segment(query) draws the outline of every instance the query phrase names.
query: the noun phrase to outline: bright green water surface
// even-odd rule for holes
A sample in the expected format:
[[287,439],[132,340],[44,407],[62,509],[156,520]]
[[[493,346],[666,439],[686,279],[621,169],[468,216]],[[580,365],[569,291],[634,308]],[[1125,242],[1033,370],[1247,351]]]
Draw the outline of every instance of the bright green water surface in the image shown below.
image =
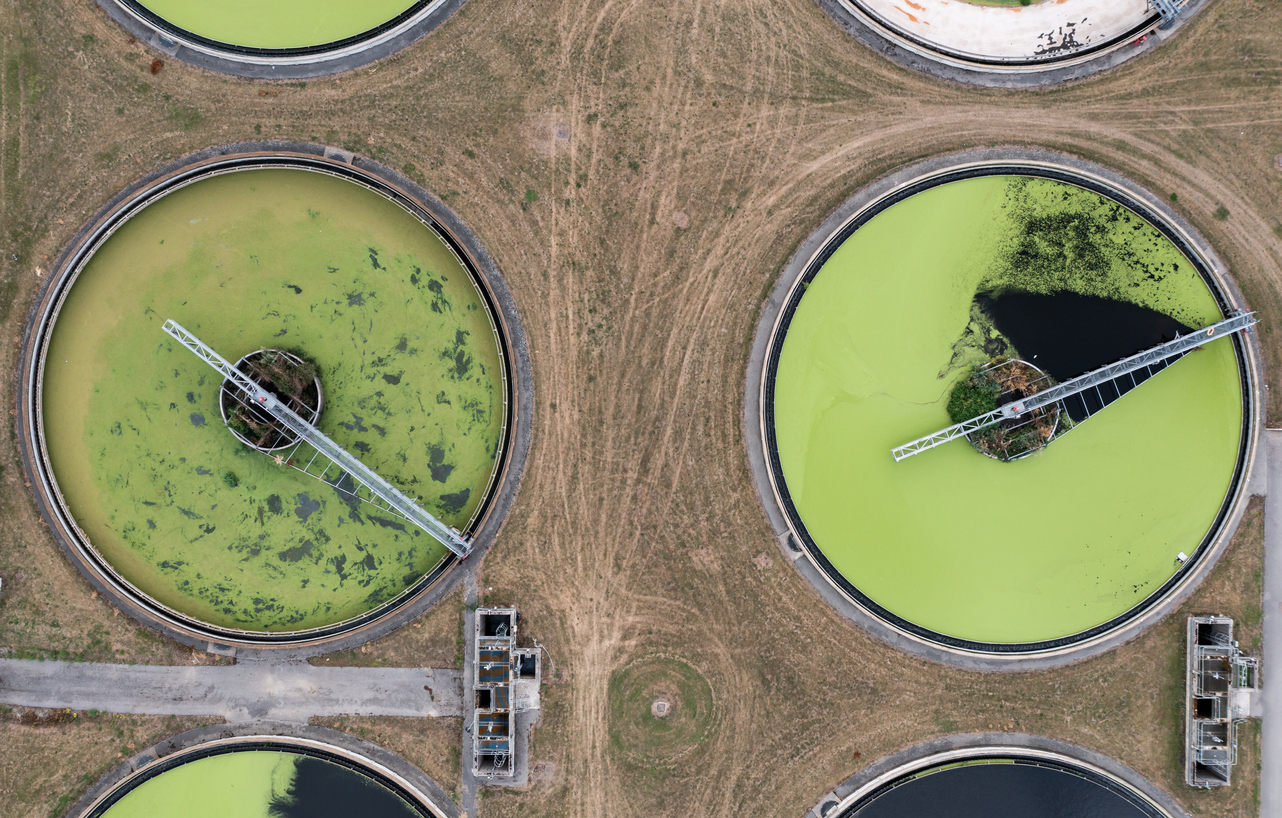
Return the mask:
[[211,40],[238,46],[262,48],[294,48],[321,45],[359,35],[395,18],[414,4],[414,0],[362,0],[358,2],[343,2],[339,0],[139,0],[141,5],[176,26]]
[[[321,759],[275,750],[245,750],[204,757],[181,764],[141,783],[103,813],[103,818],[151,818],[176,814],[189,818],[336,818],[342,815],[366,815],[375,818],[411,818],[416,814],[399,796],[363,774]],[[351,811],[353,804],[364,806]]]
[[[267,346],[298,350],[318,363],[326,398],[319,429],[448,523],[463,528],[488,488],[504,420],[502,372],[491,320],[468,274],[435,233],[385,198],[347,181],[310,171],[261,169],[208,178],[166,196],[131,218],[97,251],[73,286],[55,326],[46,363],[43,404],[48,449],[59,486],[94,547],[131,583],[165,605],[219,626],[275,631],[323,626],[365,612],[404,590],[437,564],[445,549],[418,529],[241,445],[220,422],[217,373],[162,332],[163,321],[172,317],[230,360]],[[230,470],[240,481],[233,489],[222,478]]]
[[902,618],[944,634],[978,641],[1025,642],[1070,635],[1110,620],[1143,600],[1175,572],[1177,551],[1191,552],[1207,532],[1230,486],[1239,440],[1242,408],[1235,356],[1229,341],[1217,341],[1177,362],[1037,455],[1014,463],[997,462],[959,440],[896,464],[891,448],[950,425],[944,406],[953,383],[987,357],[978,346],[993,330],[971,304],[976,291],[1006,286],[1037,292],[1071,291],[1128,300],[1168,313],[1188,325],[1201,327],[1222,317],[1210,292],[1176,248],[1137,216],[1095,194],[1059,182],[990,176],[937,186],[892,206],[867,223],[842,245],[807,287],[784,341],[776,380],[775,417],[780,460],[788,489],[812,537],[837,569],[870,598]]
[[194,818],[268,818],[273,794],[285,793],[288,787],[298,755],[273,751],[247,751],[212,756],[185,763],[146,781],[133,790],[104,813],[104,818],[153,818],[164,815],[182,815]]

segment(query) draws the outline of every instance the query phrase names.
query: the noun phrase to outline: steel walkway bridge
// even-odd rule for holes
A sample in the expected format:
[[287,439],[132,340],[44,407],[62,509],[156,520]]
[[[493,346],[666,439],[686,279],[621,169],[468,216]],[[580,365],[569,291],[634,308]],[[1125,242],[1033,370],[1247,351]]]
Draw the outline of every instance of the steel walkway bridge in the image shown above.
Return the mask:
[[1014,401],[992,411],[905,444],[892,450],[892,455],[897,462],[1003,421],[1010,421],[1034,411],[1079,394],[1132,372],[1161,364],[1173,358],[1181,356],[1210,341],[1245,330],[1257,323],[1253,313],[1238,311],[1228,318],[1190,334],[1159,345],[1044,390],[1021,400]]
[[[242,373],[198,338],[171,319],[164,322],[164,331],[216,370],[235,387],[238,400],[265,413],[298,438],[300,446],[305,443],[316,452],[307,464],[300,468],[292,455],[288,458],[275,457],[277,463],[290,466],[358,499],[395,514],[423,530],[459,557],[466,557],[471,551],[471,542],[455,529],[443,523],[285,405],[276,396]],[[319,471],[311,471],[320,464],[326,467]],[[326,476],[336,469],[332,480]]]

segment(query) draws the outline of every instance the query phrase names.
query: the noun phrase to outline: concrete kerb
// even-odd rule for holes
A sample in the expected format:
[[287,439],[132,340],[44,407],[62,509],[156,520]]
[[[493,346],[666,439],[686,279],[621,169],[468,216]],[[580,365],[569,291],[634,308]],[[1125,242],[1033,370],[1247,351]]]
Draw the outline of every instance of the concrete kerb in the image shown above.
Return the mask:
[[355,42],[331,49],[322,48],[309,54],[281,55],[239,53],[235,50],[213,43],[201,44],[194,36],[173,27],[162,26],[146,19],[122,0],[96,0],[101,9],[135,39],[162,54],[203,69],[254,79],[271,80],[297,80],[329,75],[353,70],[385,58],[411,45],[431,32],[452,16],[467,0],[440,0],[428,3],[410,18],[386,31],[357,37]]
[[[22,362],[16,373],[18,441],[29,483],[33,486],[37,506],[62,550],[94,588],[136,620],[185,645],[221,655],[268,655],[277,659],[301,658],[351,648],[397,629],[415,619],[456,588],[465,572],[474,570],[499,533],[523,478],[532,428],[533,386],[527,341],[514,300],[495,263],[478,239],[447,206],[405,177],[364,157],[319,145],[279,142],[238,143],[195,153],[142,177],[116,195],[89,220],[62,251],[29,311],[24,331]],[[265,645],[251,638],[175,618],[140,600],[129,586],[97,565],[97,556],[81,542],[73,521],[57,500],[39,438],[39,408],[33,387],[44,345],[44,324],[69,275],[74,275],[81,260],[130,206],[173,178],[213,166],[253,159],[307,162],[311,166],[331,168],[359,181],[361,176],[423,211],[466,260],[483,285],[507,353],[510,414],[506,458],[491,487],[487,510],[473,526],[474,548],[466,561],[448,560],[417,594],[344,630]]]
[[435,818],[461,818],[458,808],[441,786],[419,769],[401,757],[377,745],[336,730],[316,726],[269,722],[259,722],[242,725],[212,725],[187,731],[162,741],[131,756],[101,777],[65,814],[69,818],[81,818],[90,814],[96,805],[122,785],[129,785],[153,772],[152,765],[167,759],[171,762],[215,748],[258,745],[270,743],[284,750],[295,748],[320,751],[352,763],[392,783],[412,797]]
[[1171,796],[1131,769],[1114,759],[1076,745],[1038,735],[1015,733],[975,733],[946,736],[914,746],[874,761],[826,794],[803,818],[838,818],[865,796],[886,783],[923,768],[985,756],[1015,755],[1069,763],[1103,776],[1141,798],[1171,818],[1189,818]]
[[1210,0],[1191,1],[1169,29],[1159,29],[1160,18],[1150,20],[1147,40],[1139,45],[1134,42],[1145,31],[1133,32],[1116,40],[1105,48],[1077,58],[1070,56],[1056,60],[1022,66],[999,67],[967,62],[908,39],[882,24],[866,12],[856,12],[840,0],[817,0],[822,9],[848,33],[865,45],[901,66],[926,73],[943,80],[986,87],[1013,89],[1034,89],[1082,79],[1118,66],[1157,47],[1180,31]]
[[784,510],[767,459],[763,410],[766,364],[780,316],[795,287],[833,235],[869,207],[922,180],[956,170],[1000,165],[1042,167],[1064,170],[1120,190],[1158,215],[1198,254],[1231,306],[1245,306],[1245,300],[1221,259],[1195,229],[1157,197],[1127,178],[1085,160],[1054,152],[997,148],[953,153],[917,163],[868,183],[837,209],[797,249],[762,307],[745,374],[743,421],[748,464],[764,510],[782,552],[821,597],[847,619],[887,644],[930,660],[974,670],[1019,671],[1062,666],[1103,653],[1125,643],[1175,610],[1212,570],[1236,531],[1245,509],[1262,431],[1262,358],[1255,333],[1243,338],[1247,401],[1241,469],[1214,541],[1184,578],[1138,615],[1095,637],[1056,649],[1017,653],[980,652],[946,646],[907,631],[873,613],[836,584],[809,553]]

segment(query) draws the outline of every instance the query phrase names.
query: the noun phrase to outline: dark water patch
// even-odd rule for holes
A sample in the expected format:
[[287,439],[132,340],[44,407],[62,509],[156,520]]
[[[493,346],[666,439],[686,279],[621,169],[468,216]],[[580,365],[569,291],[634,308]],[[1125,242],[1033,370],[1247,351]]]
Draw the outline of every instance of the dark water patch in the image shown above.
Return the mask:
[[190,416],[190,420],[193,426],[200,427],[206,425],[206,419],[202,414],[196,413],[192,413]]
[[465,487],[462,491],[450,494],[443,494],[439,496],[442,508],[445,513],[452,514],[457,514],[465,507],[470,497],[470,489]]
[[155,530],[157,527],[153,519],[147,519],[146,522],[150,530]]
[[382,377],[385,382],[390,385],[399,385],[403,373],[395,375],[389,374],[383,374]]
[[363,424],[363,417],[352,413],[353,421],[349,423],[345,422],[340,422],[341,426],[350,431],[366,432],[370,431]]
[[364,304],[364,293],[357,292],[357,293],[346,293],[347,302],[347,306],[359,306]]
[[294,512],[299,518],[305,521],[312,514],[320,509],[320,502],[311,498],[305,493],[301,493],[297,495],[297,505]]
[[[1064,292],[1049,295],[1019,292],[976,295],[976,301],[1000,332],[1012,342],[1020,357],[1049,373],[1061,382],[1114,362],[1195,330],[1167,315],[1129,302]],[[1065,401],[1065,406],[1075,421],[1083,420],[1109,404],[1166,366],[1168,362],[1115,379]]]
[[266,501],[268,511],[278,515],[283,513],[283,505],[281,497],[279,495],[273,494],[268,497]]
[[192,510],[181,507],[177,507],[177,510],[185,517],[189,519],[204,519],[203,516],[197,513]]
[[302,288],[293,284],[285,283],[281,286],[286,289],[290,289],[297,295],[302,295]]
[[406,531],[406,527],[400,522],[393,519],[380,517],[375,515],[366,515],[369,520],[379,526],[403,532]]
[[416,818],[420,814],[393,792],[362,774],[320,759],[302,757],[297,760],[292,781],[284,794],[273,796],[269,811],[270,818],[351,818],[356,815],[365,818]]
[[369,256],[373,270],[381,270],[385,269],[380,263],[378,257],[378,251],[374,248],[368,248]]
[[347,575],[345,569],[348,557],[344,554],[340,554],[330,558],[329,562],[333,569],[334,573],[338,576],[340,584],[347,579]]
[[466,377],[471,368],[473,360],[467,349],[467,338],[469,334],[466,330],[457,330],[453,344],[440,353],[442,359],[450,362],[451,366],[447,371],[450,376],[457,380]]
[[364,525],[364,520],[360,513],[361,500],[355,493],[357,486],[352,477],[346,472],[341,472],[335,480],[327,482],[333,487],[336,494],[339,498],[348,508],[348,518],[352,521]]
[[429,467],[433,480],[444,484],[455,467],[454,464],[448,464],[444,463],[445,452],[443,447],[438,445],[428,445]]
[[186,399],[189,403],[194,404],[198,402],[198,399],[194,392],[186,392]]
[[376,424],[371,424],[371,428],[382,437],[386,437],[387,431],[385,428]]
[[1101,784],[1063,769],[1024,763],[994,763],[965,766],[930,772],[893,786],[856,811],[842,818],[919,818],[923,816],[947,816],[953,818],[1150,818],[1154,814],[1128,797]]
[[451,402],[448,397],[446,393],[442,390],[435,395],[435,400],[438,405],[451,405]]
[[188,564],[184,561],[178,560],[173,561],[167,560],[158,563],[158,567],[166,571],[173,571],[181,569],[184,565]]
[[298,545],[280,552],[277,556],[281,561],[286,562],[295,563],[299,561],[304,557],[311,555],[316,546],[312,540],[304,540]]
[[408,340],[406,336],[401,336],[399,340],[394,349],[399,352],[406,352],[408,348]]
[[213,472],[200,466],[196,466],[195,470],[198,475],[205,476],[212,475]]
[[352,447],[363,454],[367,454],[371,451],[370,447],[366,442],[362,441],[356,441]]

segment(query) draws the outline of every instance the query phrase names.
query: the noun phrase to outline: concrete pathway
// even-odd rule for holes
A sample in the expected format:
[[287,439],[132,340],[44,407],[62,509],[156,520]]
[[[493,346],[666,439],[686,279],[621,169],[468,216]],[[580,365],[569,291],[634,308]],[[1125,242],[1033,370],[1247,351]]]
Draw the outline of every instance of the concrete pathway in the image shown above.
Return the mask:
[[447,669],[391,668],[320,668],[301,662],[243,662],[232,666],[145,666],[0,659],[0,702],[12,705],[98,710],[125,713],[222,716],[230,722],[269,720],[306,723],[309,717],[341,715],[462,716],[462,671]]
[[948,51],[967,56],[1006,59],[1036,59],[1070,55],[1084,48],[1120,37],[1145,21],[1150,14],[1146,0],[1044,0],[1033,5],[1006,7],[980,5],[954,0],[842,0],[847,6],[871,15],[890,28]]
[[1252,488],[1257,493],[1266,492],[1265,511],[1265,547],[1263,641],[1261,699],[1263,712],[1260,799],[1260,815],[1264,818],[1282,815],[1282,430],[1265,430],[1260,453],[1266,460],[1263,485],[1256,483]]

